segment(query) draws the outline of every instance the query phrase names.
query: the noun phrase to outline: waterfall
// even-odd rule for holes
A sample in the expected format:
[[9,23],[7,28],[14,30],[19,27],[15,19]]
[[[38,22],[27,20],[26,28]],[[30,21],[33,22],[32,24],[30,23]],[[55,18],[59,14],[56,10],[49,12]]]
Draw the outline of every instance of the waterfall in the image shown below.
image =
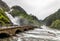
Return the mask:
[[13,24],[14,25],[20,25],[19,18],[18,17],[14,17],[10,14],[7,12],[5,12],[6,14]]

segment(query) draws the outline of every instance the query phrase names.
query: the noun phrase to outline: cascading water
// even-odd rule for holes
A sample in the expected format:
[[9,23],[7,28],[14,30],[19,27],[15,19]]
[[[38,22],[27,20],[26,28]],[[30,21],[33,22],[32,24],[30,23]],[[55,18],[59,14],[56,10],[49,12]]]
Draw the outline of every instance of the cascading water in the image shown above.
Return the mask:
[[18,17],[14,17],[10,14],[7,12],[5,12],[6,14],[13,24],[14,25],[20,25],[19,18]]
[[55,29],[48,28],[48,27],[44,25],[40,27],[42,27],[42,29],[38,28],[30,31],[28,31],[24,33],[17,34],[18,37],[16,38],[18,38],[17,41],[60,41],[60,31]]

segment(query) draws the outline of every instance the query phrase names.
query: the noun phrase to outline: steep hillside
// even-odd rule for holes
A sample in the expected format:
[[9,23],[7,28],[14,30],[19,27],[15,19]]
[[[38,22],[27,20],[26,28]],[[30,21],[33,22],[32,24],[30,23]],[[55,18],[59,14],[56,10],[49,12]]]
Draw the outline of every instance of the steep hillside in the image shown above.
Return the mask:
[[52,14],[44,19],[44,23],[45,22],[47,26],[49,26],[53,23],[52,22],[58,19],[60,19],[60,8],[58,11],[53,14]]
[[8,26],[12,25],[12,24],[9,18],[6,16],[5,11],[9,11],[10,10],[7,4],[1,0],[0,1],[0,26]]
[[1,0],[0,1],[0,8],[1,8],[5,11],[9,11],[10,10],[7,4]]
[[36,17],[37,16],[29,15],[27,14],[24,9],[19,6],[14,6],[10,9],[14,9],[9,13],[13,16],[15,16],[13,17],[19,16],[19,18],[25,19],[29,21],[29,23],[36,25],[40,25],[39,26],[41,25],[40,22]]
[[9,19],[4,12],[4,11],[1,7],[0,10],[0,26],[8,26],[12,25],[11,21]]
[[[9,9],[9,7],[6,3],[1,0],[0,1],[0,12],[1,10],[0,15],[0,24],[1,26],[6,24],[7,25],[11,23],[10,19],[6,16],[5,11],[9,12],[9,14],[11,14],[13,18],[18,17],[18,22],[19,20],[21,25],[26,25],[24,24],[28,25],[32,25],[39,26],[41,25],[41,23],[37,18],[37,17],[32,15],[28,15],[24,9],[19,6],[12,6],[11,9]],[[12,11],[9,10],[11,10],[12,8]]]
[[52,28],[59,29],[60,29],[60,8],[58,11],[53,14],[51,14],[51,15],[47,17],[43,20],[46,25]]

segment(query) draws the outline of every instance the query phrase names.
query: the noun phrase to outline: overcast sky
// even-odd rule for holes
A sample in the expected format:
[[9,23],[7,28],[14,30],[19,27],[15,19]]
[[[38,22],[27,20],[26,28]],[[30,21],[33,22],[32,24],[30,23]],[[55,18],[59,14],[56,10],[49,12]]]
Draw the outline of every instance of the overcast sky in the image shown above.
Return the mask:
[[34,15],[38,17],[38,19],[43,19],[53,13],[57,11],[60,7],[60,0],[2,0],[5,1],[11,8],[11,6],[18,5],[22,7],[28,14],[30,14]]

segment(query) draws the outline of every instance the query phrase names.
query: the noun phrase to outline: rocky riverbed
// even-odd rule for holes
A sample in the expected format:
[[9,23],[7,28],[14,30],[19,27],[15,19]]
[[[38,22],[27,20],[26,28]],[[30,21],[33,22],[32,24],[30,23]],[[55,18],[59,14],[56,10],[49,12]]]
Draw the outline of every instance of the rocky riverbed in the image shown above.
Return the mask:
[[60,41],[60,31],[58,30],[48,28],[45,26],[41,26],[42,28],[43,29],[37,28],[33,30],[28,31],[21,33],[15,35],[17,36],[13,36],[9,38],[1,39],[0,40],[1,41]]

